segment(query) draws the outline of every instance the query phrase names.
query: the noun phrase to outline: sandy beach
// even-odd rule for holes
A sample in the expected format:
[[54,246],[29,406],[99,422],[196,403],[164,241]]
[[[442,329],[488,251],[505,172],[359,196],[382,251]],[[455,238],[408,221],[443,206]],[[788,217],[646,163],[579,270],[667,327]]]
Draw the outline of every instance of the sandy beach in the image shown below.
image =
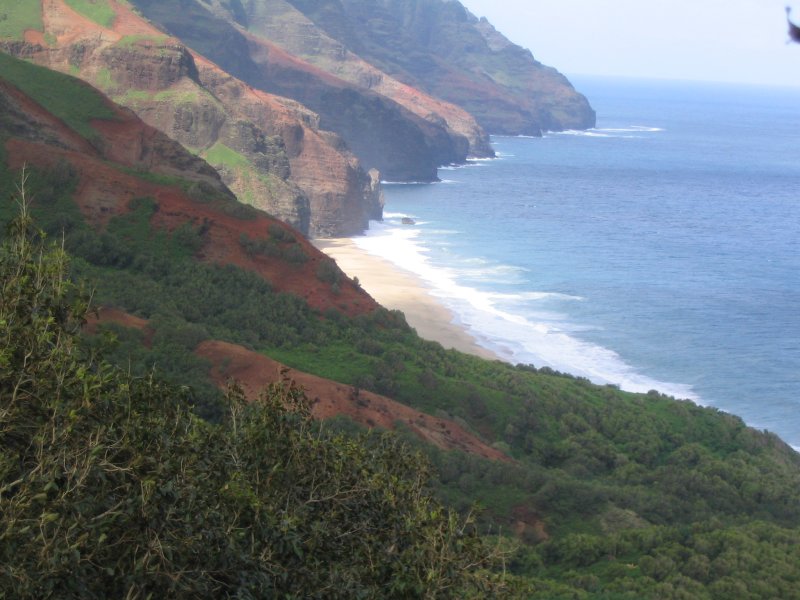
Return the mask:
[[454,314],[430,294],[423,281],[410,272],[401,269],[389,262],[366,252],[355,244],[352,239],[318,239],[312,241],[317,247],[335,260],[343,271],[351,277],[357,277],[362,287],[385,308],[399,310],[404,313],[408,322],[422,338],[438,342],[446,348],[452,348],[484,358],[501,360],[497,355],[479,345],[466,328],[454,323]]

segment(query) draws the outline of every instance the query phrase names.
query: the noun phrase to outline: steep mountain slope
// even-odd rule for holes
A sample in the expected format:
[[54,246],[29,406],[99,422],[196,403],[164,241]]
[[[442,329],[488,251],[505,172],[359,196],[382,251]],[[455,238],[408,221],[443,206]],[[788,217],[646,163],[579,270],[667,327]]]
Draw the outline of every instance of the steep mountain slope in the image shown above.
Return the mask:
[[103,90],[119,102],[132,108],[145,120],[209,160],[222,173],[225,180],[242,200],[268,211],[306,233],[317,236],[346,235],[364,231],[370,218],[380,218],[382,202],[377,173],[365,174],[336,135],[320,130],[317,116],[296,102],[254,90],[141,19],[127,4],[112,2],[98,4],[110,10],[106,25],[78,12],[61,0],[43,0],[41,30],[29,29],[20,32],[26,41],[6,41],[5,49],[53,68],[80,76]]
[[[148,197],[154,206],[147,221],[154,229],[169,232],[192,227],[198,237],[192,252],[200,260],[215,264],[233,264],[262,278],[281,291],[294,293],[319,311],[346,305],[351,315],[373,312],[378,305],[352,282],[343,280],[336,295],[329,284],[315,276],[320,265],[331,261],[306,240],[267,215],[239,203],[210,166],[159,131],[139,120],[132,112],[114,105],[87,84],[0,53],[0,138],[8,169],[20,169],[25,165],[48,172],[58,172],[63,180],[76,180],[73,198],[85,220],[102,229],[116,216],[127,214]],[[59,190],[51,190],[44,196],[51,196]]]
[[467,138],[448,129],[445,122],[421,117],[387,97],[334,76],[290,54],[275,44],[248,32],[230,19],[229,13],[199,0],[179,2],[175,0],[134,0],[133,4],[148,18],[232,74],[255,88],[297,100],[320,115],[320,126],[341,135],[366,168],[377,168],[384,179],[404,181],[433,181],[437,179],[436,168],[440,165],[464,161],[469,151],[469,142]]
[[[454,0],[286,0],[343,47],[402,82],[465,108],[491,133],[536,135],[542,131],[593,127],[596,115],[587,102],[558,71],[536,61],[530,51],[513,44],[483,19],[478,19]],[[317,41],[318,35],[308,35],[306,30],[277,32],[283,25],[279,22],[270,30],[293,46],[299,46],[331,63],[330,51]],[[265,0],[246,0],[244,6],[260,5]]]
[[437,124],[444,124],[456,134],[466,137],[470,143],[469,151],[472,156],[485,157],[494,155],[488,136],[469,113],[459,107],[431,96],[418,89],[402,83],[379,70],[348,50],[339,42],[326,35],[323,31],[285,0],[249,0],[242,3],[230,3],[214,0],[210,3],[216,12],[262,40],[274,42],[288,52],[335,76],[362,88],[372,90],[395,101],[418,116]]

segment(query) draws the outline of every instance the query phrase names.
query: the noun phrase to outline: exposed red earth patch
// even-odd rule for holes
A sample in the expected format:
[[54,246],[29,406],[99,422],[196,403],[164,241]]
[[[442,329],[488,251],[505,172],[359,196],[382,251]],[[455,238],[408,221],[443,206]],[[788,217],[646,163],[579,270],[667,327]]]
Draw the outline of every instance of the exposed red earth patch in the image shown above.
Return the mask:
[[[91,20],[72,9],[62,0],[42,0],[42,15],[45,31],[56,36],[59,45],[71,44],[83,38],[87,32],[97,29],[97,25]],[[109,30],[104,30],[113,37],[119,38]]]
[[[510,458],[448,419],[435,418],[386,397],[286,367],[282,363],[238,345],[221,341],[209,340],[201,343],[195,351],[197,355],[210,361],[214,366],[211,372],[212,380],[223,390],[232,379],[241,386],[247,398],[252,400],[271,384],[288,377],[304,389],[312,404],[312,415],[321,420],[344,414],[365,427],[391,430],[401,423],[424,440],[446,450],[458,450],[492,460],[511,462]],[[153,333],[148,327],[148,321],[111,307],[101,307],[96,315],[89,317],[86,327],[87,333],[94,334],[101,323],[113,323],[143,331],[150,337]],[[513,514],[515,532],[544,534],[538,518],[521,508]]]
[[98,332],[99,326],[106,323],[115,323],[127,328],[136,329],[145,333],[144,342],[145,346],[150,347],[152,340],[153,331],[148,326],[148,321],[130,314],[119,309],[111,307],[99,307],[97,311],[88,315],[84,330],[87,334],[94,335]]
[[84,215],[97,226],[104,226],[113,216],[127,212],[127,202],[138,197],[151,197],[158,203],[159,209],[151,221],[154,227],[171,231],[188,222],[197,226],[205,225],[204,245],[197,257],[202,261],[218,264],[231,264],[258,274],[280,291],[292,293],[304,299],[312,308],[322,311],[333,308],[349,316],[356,316],[374,311],[379,306],[369,295],[346,278],[341,281],[338,293],[334,293],[331,285],[317,280],[316,271],[321,262],[331,260],[299,234],[295,233],[297,242],[309,258],[307,262],[300,265],[269,257],[247,255],[240,245],[240,236],[245,235],[254,240],[269,239],[268,228],[274,224],[291,231],[289,227],[262,213],[252,220],[241,220],[189,199],[179,188],[150,183],[123,172],[111,165],[76,152],[53,150],[52,146],[20,140],[10,140],[6,145],[12,168],[20,168],[25,164],[51,168],[61,157],[71,163],[81,175],[81,182],[74,198]]
[[490,446],[452,421],[433,417],[383,396],[292,369],[267,357],[237,345],[220,341],[204,341],[197,347],[196,353],[214,364],[211,375],[217,385],[224,389],[230,379],[240,384],[247,398],[254,399],[267,385],[283,380],[284,374],[304,389],[312,404],[312,414],[320,420],[344,414],[361,425],[371,428],[378,427],[391,430],[402,424],[422,439],[445,450],[459,450],[492,460],[510,462],[510,458],[498,450]]

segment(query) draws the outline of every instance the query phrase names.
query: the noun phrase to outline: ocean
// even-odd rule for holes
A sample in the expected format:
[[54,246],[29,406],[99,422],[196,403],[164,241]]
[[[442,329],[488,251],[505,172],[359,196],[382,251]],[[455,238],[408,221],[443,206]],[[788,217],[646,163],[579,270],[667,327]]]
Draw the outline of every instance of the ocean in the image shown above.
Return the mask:
[[[800,89],[576,77],[572,83],[587,96],[599,115],[596,130],[547,134],[543,138],[493,137],[498,158],[440,170],[437,184],[385,184],[386,217],[355,241],[360,247],[418,275],[482,345],[510,362],[545,366],[640,393],[653,389],[736,414],[752,426],[774,432],[797,448],[800,441]],[[401,224],[404,216],[415,220],[413,225]]]

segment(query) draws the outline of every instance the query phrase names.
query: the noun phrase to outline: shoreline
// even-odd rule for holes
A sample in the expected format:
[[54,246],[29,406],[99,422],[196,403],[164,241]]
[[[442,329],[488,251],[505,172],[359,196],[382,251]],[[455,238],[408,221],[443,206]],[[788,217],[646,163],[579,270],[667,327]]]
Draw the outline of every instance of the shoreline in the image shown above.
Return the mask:
[[504,360],[499,355],[481,346],[468,328],[455,322],[455,314],[430,293],[429,289],[419,277],[382,258],[371,254],[361,248],[350,238],[311,239],[317,248],[335,260],[341,269],[350,277],[357,277],[363,289],[385,308],[404,312],[408,324],[424,339],[437,342],[447,349],[451,348],[489,360]]

